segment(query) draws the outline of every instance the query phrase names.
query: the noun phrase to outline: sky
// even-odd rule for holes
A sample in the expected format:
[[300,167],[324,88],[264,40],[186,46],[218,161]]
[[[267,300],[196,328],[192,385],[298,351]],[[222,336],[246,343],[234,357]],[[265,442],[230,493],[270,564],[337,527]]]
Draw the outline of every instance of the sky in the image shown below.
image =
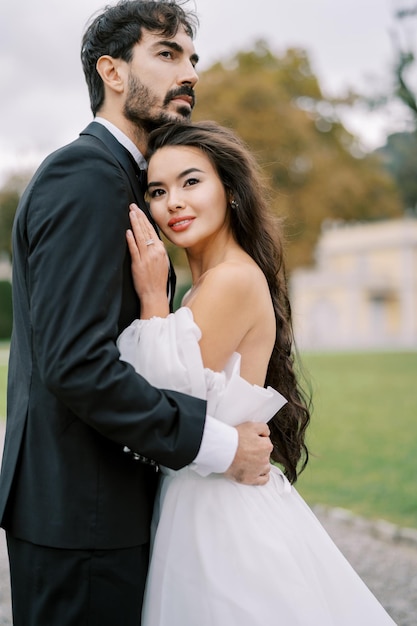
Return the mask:
[[[0,0],[0,75],[2,79],[2,95],[0,99],[0,184],[12,173],[20,169],[36,167],[49,152],[74,139],[91,120],[87,91],[79,58],[80,40],[89,17],[114,0],[73,0],[66,2],[59,0],[22,0],[18,2]],[[281,54],[289,47],[300,47],[308,52],[313,71],[317,75],[323,92],[332,96],[342,95],[349,88],[365,93],[371,88],[382,91],[388,86],[394,55],[392,30],[395,23],[393,16],[398,5],[416,5],[410,0],[278,0],[193,0],[201,23],[195,45],[200,58],[199,69],[204,70],[217,60],[224,60],[240,50],[249,50],[257,39],[265,39],[273,52]],[[371,150],[385,143],[386,134],[404,129],[407,119],[407,109],[397,104],[383,113],[362,109],[352,113],[343,112],[342,121],[349,130],[359,137],[365,149]]]

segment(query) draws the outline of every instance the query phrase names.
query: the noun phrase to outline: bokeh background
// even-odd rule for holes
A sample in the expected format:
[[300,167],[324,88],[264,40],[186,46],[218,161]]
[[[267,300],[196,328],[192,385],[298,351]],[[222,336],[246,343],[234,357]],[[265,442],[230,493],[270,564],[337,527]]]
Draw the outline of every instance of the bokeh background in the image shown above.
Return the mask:
[[[287,242],[287,258],[296,337],[313,396],[314,410],[309,437],[313,459],[299,481],[299,489],[309,502],[347,508],[357,514],[417,528],[417,419],[417,218],[417,144],[416,125],[417,63],[414,58],[417,42],[417,3],[410,0],[291,0],[197,0],[186,5],[196,9],[201,23],[195,44],[201,60],[195,119],[214,119],[237,130],[254,151],[265,173],[265,185],[271,189],[271,208],[283,221]],[[98,0],[74,0],[66,3],[56,0],[22,0],[17,3],[0,1],[0,65],[2,81],[0,116],[0,417],[6,414],[5,388],[8,343],[11,327],[11,225],[20,194],[37,165],[49,152],[72,140],[92,120],[79,58],[80,39],[88,18],[105,5]],[[181,256],[172,250],[180,278],[179,297],[188,280]]]

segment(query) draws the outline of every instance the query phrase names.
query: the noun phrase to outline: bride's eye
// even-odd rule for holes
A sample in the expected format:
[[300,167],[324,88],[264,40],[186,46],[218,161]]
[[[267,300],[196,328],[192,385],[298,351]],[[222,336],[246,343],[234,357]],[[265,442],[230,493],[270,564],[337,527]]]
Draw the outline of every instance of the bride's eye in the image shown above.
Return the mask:
[[162,196],[165,193],[163,189],[158,188],[154,188],[150,190],[148,190],[148,193],[150,198],[154,198]]
[[196,184],[200,182],[199,179],[195,178],[189,178],[185,181],[184,186],[191,186]]

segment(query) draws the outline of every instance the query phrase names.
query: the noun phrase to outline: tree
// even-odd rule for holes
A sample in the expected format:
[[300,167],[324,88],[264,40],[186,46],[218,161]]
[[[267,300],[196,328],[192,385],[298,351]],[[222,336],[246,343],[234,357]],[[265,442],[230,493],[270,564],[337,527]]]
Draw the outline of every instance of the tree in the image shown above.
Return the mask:
[[194,119],[213,119],[236,130],[254,152],[265,173],[268,185],[272,188],[272,208],[279,215],[284,217],[288,242],[288,259],[290,268],[311,263],[315,244],[323,221],[327,219],[376,219],[401,214],[401,207],[398,192],[392,179],[382,166],[379,155],[359,155],[357,140],[340,124],[335,112],[337,103],[323,97],[317,78],[313,74],[306,51],[298,49],[289,49],[281,56],[274,55],[263,40],[255,43],[254,50],[240,52],[231,59],[214,65],[205,72],[198,86],[198,103]]
[[19,200],[19,195],[16,191],[8,190],[2,190],[0,193],[0,253],[6,254],[10,259],[12,254],[11,245],[11,234],[14,216]]
[[9,281],[0,280],[0,340],[10,339],[12,330],[13,319],[12,302],[12,289]]
[[408,7],[404,7],[403,0],[401,0],[401,7],[396,11],[395,16],[398,26],[397,30],[393,32],[393,39],[396,50],[395,54],[396,58],[394,66],[395,85],[394,94],[397,97],[407,106],[412,113],[417,125],[417,102],[416,95],[409,81],[409,72],[415,63],[415,55],[411,41],[415,41],[408,38],[405,44],[401,43],[401,39],[405,39],[401,35],[406,21],[408,23],[417,16],[417,4]]
[[392,73],[392,90],[370,102],[375,106],[382,106],[395,100],[403,104],[411,115],[408,121],[412,130],[408,132],[399,132],[391,134],[387,139],[386,145],[376,151],[383,158],[383,162],[387,170],[394,178],[400,191],[403,204],[405,210],[417,213],[417,179],[416,175],[417,149],[417,88],[411,84],[417,69],[415,53],[416,42],[417,10],[417,2],[405,7],[404,0],[398,0],[392,28],[392,38],[394,49],[394,57]]
[[416,131],[412,133],[394,133],[387,138],[386,145],[378,149],[377,153],[381,155],[386,168],[396,181],[401,194],[404,207],[407,211],[411,211],[417,214],[417,178],[416,174],[417,152],[417,134]]
[[393,14],[393,21],[390,31],[393,48],[393,59],[391,68],[388,76],[389,80],[388,85],[386,79],[379,77],[379,81],[384,87],[380,88],[379,93],[363,94],[356,99],[367,105],[372,110],[386,110],[390,114],[389,106],[398,103],[405,105],[404,114],[401,120],[402,124],[402,130],[405,126],[404,121],[412,131],[417,131],[417,86],[413,84],[416,74],[417,67],[416,60],[416,52],[417,2],[406,7],[403,0],[394,0],[397,7]]
[[29,179],[29,173],[22,173],[11,176],[6,182],[4,186],[0,191],[0,253],[6,254],[10,259],[12,254],[11,235],[14,217],[19,201],[21,194]]

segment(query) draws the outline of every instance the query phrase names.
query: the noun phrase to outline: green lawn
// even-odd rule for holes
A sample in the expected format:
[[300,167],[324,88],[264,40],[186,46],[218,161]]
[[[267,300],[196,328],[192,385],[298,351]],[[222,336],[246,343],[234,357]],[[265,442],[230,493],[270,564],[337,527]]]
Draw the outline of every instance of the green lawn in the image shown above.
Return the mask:
[[304,498],[311,504],[317,503],[347,508],[360,515],[372,518],[382,518],[404,526],[417,527],[417,353],[376,353],[372,354],[347,354],[305,355],[303,361],[310,375],[313,388],[314,411],[308,437],[309,447],[313,456],[305,472],[300,476],[297,486]]
[[[382,353],[378,354],[347,354],[305,355],[303,361],[309,373],[313,389],[314,412],[308,434],[308,441],[312,459],[297,483],[297,488],[310,505],[319,504],[342,507],[369,518],[382,518],[401,525],[417,528],[417,353]],[[0,345],[0,417],[5,416],[6,404],[5,398],[7,361],[7,347]]]

